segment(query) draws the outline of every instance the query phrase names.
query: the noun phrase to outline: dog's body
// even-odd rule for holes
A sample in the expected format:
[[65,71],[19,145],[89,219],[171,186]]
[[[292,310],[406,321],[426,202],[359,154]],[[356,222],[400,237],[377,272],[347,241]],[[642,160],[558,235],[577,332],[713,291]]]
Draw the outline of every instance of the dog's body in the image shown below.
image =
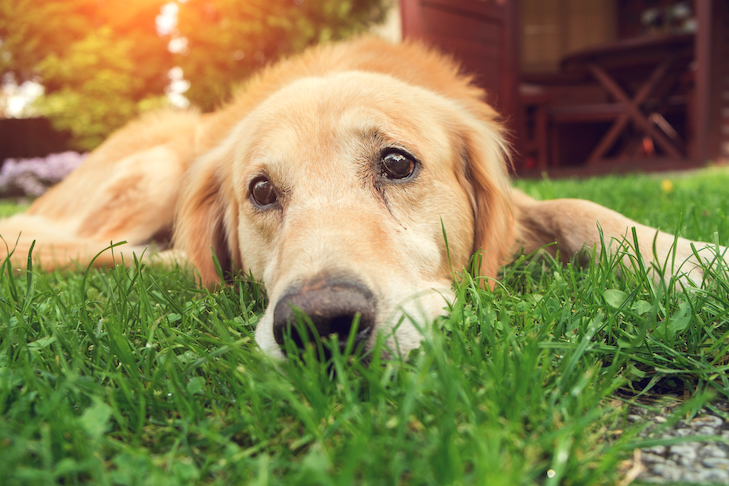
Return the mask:
[[[398,329],[389,337],[392,349],[407,350],[417,346],[422,336],[413,322],[427,322],[439,314],[452,294],[453,271],[462,269],[477,250],[482,250],[481,271],[491,285],[511,256],[556,242],[563,258],[568,259],[583,248],[599,247],[601,227],[605,243],[629,235],[635,226],[645,262],[665,263],[675,246],[675,260],[695,280],[701,280],[700,264],[688,241],[637,224],[612,211],[583,200],[536,201],[509,188],[507,148],[497,114],[483,101],[483,93],[448,59],[414,44],[393,45],[374,39],[363,39],[319,48],[269,68],[251,80],[233,103],[213,114],[169,112],[145,117],[116,133],[64,181],[35,202],[27,212],[0,222],[0,234],[11,248],[18,242],[12,257],[22,263],[35,239],[34,257],[47,269],[74,261],[85,264],[112,241],[127,241],[121,253],[140,252],[151,242],[172,234],[173,248],[193,262],[206,286],[220,280],[213,259],[213,249],[224,272],[243,271],[264,282],[271,302],[256,331],[257,341],[266,352],[281,356],[280,344],[291,320],[292,305],[309,314],[321,334],[337,333],[346,338],[353,317],[360,314],[358,339],[371,345],[377,333]],[[111,252],[105,252],[95,263],[111,264]],[[709,261],[715,253],[705,249]]]

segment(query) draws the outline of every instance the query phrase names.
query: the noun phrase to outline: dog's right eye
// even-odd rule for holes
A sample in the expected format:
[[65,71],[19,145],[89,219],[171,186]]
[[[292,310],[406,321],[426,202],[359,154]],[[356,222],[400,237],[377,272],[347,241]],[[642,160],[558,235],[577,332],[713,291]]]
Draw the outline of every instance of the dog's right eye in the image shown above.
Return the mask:
[[264,177],[258,177],[251,182],[250,189],[251,198],[256,205],[262,208],[268,207],[274,204],[277,200],[278,196],[275,187],[271,181]]
[[409,178],[415,171],[416,165],[412,158],[407,156],[404,154],[397,151],[393,151],[385,154],[382,158],[382,175],[388,179],[393,180],[401,180]]

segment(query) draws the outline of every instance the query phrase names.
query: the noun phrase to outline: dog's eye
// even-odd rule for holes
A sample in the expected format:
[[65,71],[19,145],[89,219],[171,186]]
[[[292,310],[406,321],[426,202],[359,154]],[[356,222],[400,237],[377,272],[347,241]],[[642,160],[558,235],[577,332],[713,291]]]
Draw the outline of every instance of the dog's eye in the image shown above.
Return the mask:
[[415,162],[410,158],[398,152],[390,152],[382,157],[382,163],[383,175],[389,179],[403,179],[412,175],[415,169]]
[[270,206],[276,202],[278,197],[273,183],[265,177],[258,177],[251,182],[250,189],[251,198],[256,205],[263,208]]

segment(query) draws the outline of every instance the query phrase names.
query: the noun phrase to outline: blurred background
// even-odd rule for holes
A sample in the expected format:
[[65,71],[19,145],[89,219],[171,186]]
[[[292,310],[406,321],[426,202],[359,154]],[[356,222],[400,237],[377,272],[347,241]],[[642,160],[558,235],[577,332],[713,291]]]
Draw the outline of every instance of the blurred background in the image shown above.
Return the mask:
[[7,118],[44,117],[56,131],[69,132],[69,149],[92,150],[111,132],[141,112],[169,105],[186,108],[190,103],[208,112],[225,101],[236,84],[267,63],[316,43],[342,39],[384,21],[392,0],[0,0],[0,78],[2,85],[0,116]]
[[[498,108],[510,128],[517,153],[515,168],[518,174],[588,174],[629,170],[657,170],[695,167],[729,157],[729,0],[168,0],[0,0],[0,162],[69,151],[84,152],[93,149],[115,130],[140,113],[162,107],[214,109],[229,99],[236,86],[264,65],[318,43],[335,41],[368,31],[397,42],[403,38],[418,39],[454,55],[489,93],[488,101]],[[70,155],[63,158],[66,169],[81,160]],[[0,172],[0,195],[4,182]]]

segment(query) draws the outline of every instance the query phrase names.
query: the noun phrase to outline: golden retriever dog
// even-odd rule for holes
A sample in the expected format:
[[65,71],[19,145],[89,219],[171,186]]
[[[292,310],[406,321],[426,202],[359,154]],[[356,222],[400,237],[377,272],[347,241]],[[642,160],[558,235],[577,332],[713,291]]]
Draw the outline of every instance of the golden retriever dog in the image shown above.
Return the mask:
[[[498,114],[484,101],[484,95],[451,59],[413,43],[394,45],[370,37],[314,48],[297,57],[272,65],[250,80],[232,102],[215,113],[168,112],[145,116],[111,136],[71,175],[33,203],[28,212],[0,221],[0,232],[17,264],[23,264],[34,241],[33,257],[47,269],[77,263],[86,265],[111,242],[127,241],[115,254],[140,254],[150,243],[171,238],[172,248],[157,255],[161,259],[183,256],[196,267],[204,286],[220,282],[213,255],[226,275],[242,271],[263,282],[271,302],[256,329],[257,344],[270,355],[284,357],[282,346],[287,333],[302,347],[304,339],[291,329],[296,307],[309,316],[320,335],[346,341],[354,318],[359,315],[356,342],[368,348],[381,333],[392,351],[402,353],[419,346],[424,328],[448,306],[455,276],[479,250],[485,285],[493,286],[503,265],[520,252],[532,252],[544,246],[568,260],[583,248],[600,250],[601,232],[606,243],[637,233],[641,256],[648,265],[677,262],[669,271],[701,282],[703,260],[710,261],[723,249],[692,242],[641,225],[594,203],[578,200],[537,201],[509,187],[509,149]],[[114,264],[109,250],[94,261],[98,265]]]

